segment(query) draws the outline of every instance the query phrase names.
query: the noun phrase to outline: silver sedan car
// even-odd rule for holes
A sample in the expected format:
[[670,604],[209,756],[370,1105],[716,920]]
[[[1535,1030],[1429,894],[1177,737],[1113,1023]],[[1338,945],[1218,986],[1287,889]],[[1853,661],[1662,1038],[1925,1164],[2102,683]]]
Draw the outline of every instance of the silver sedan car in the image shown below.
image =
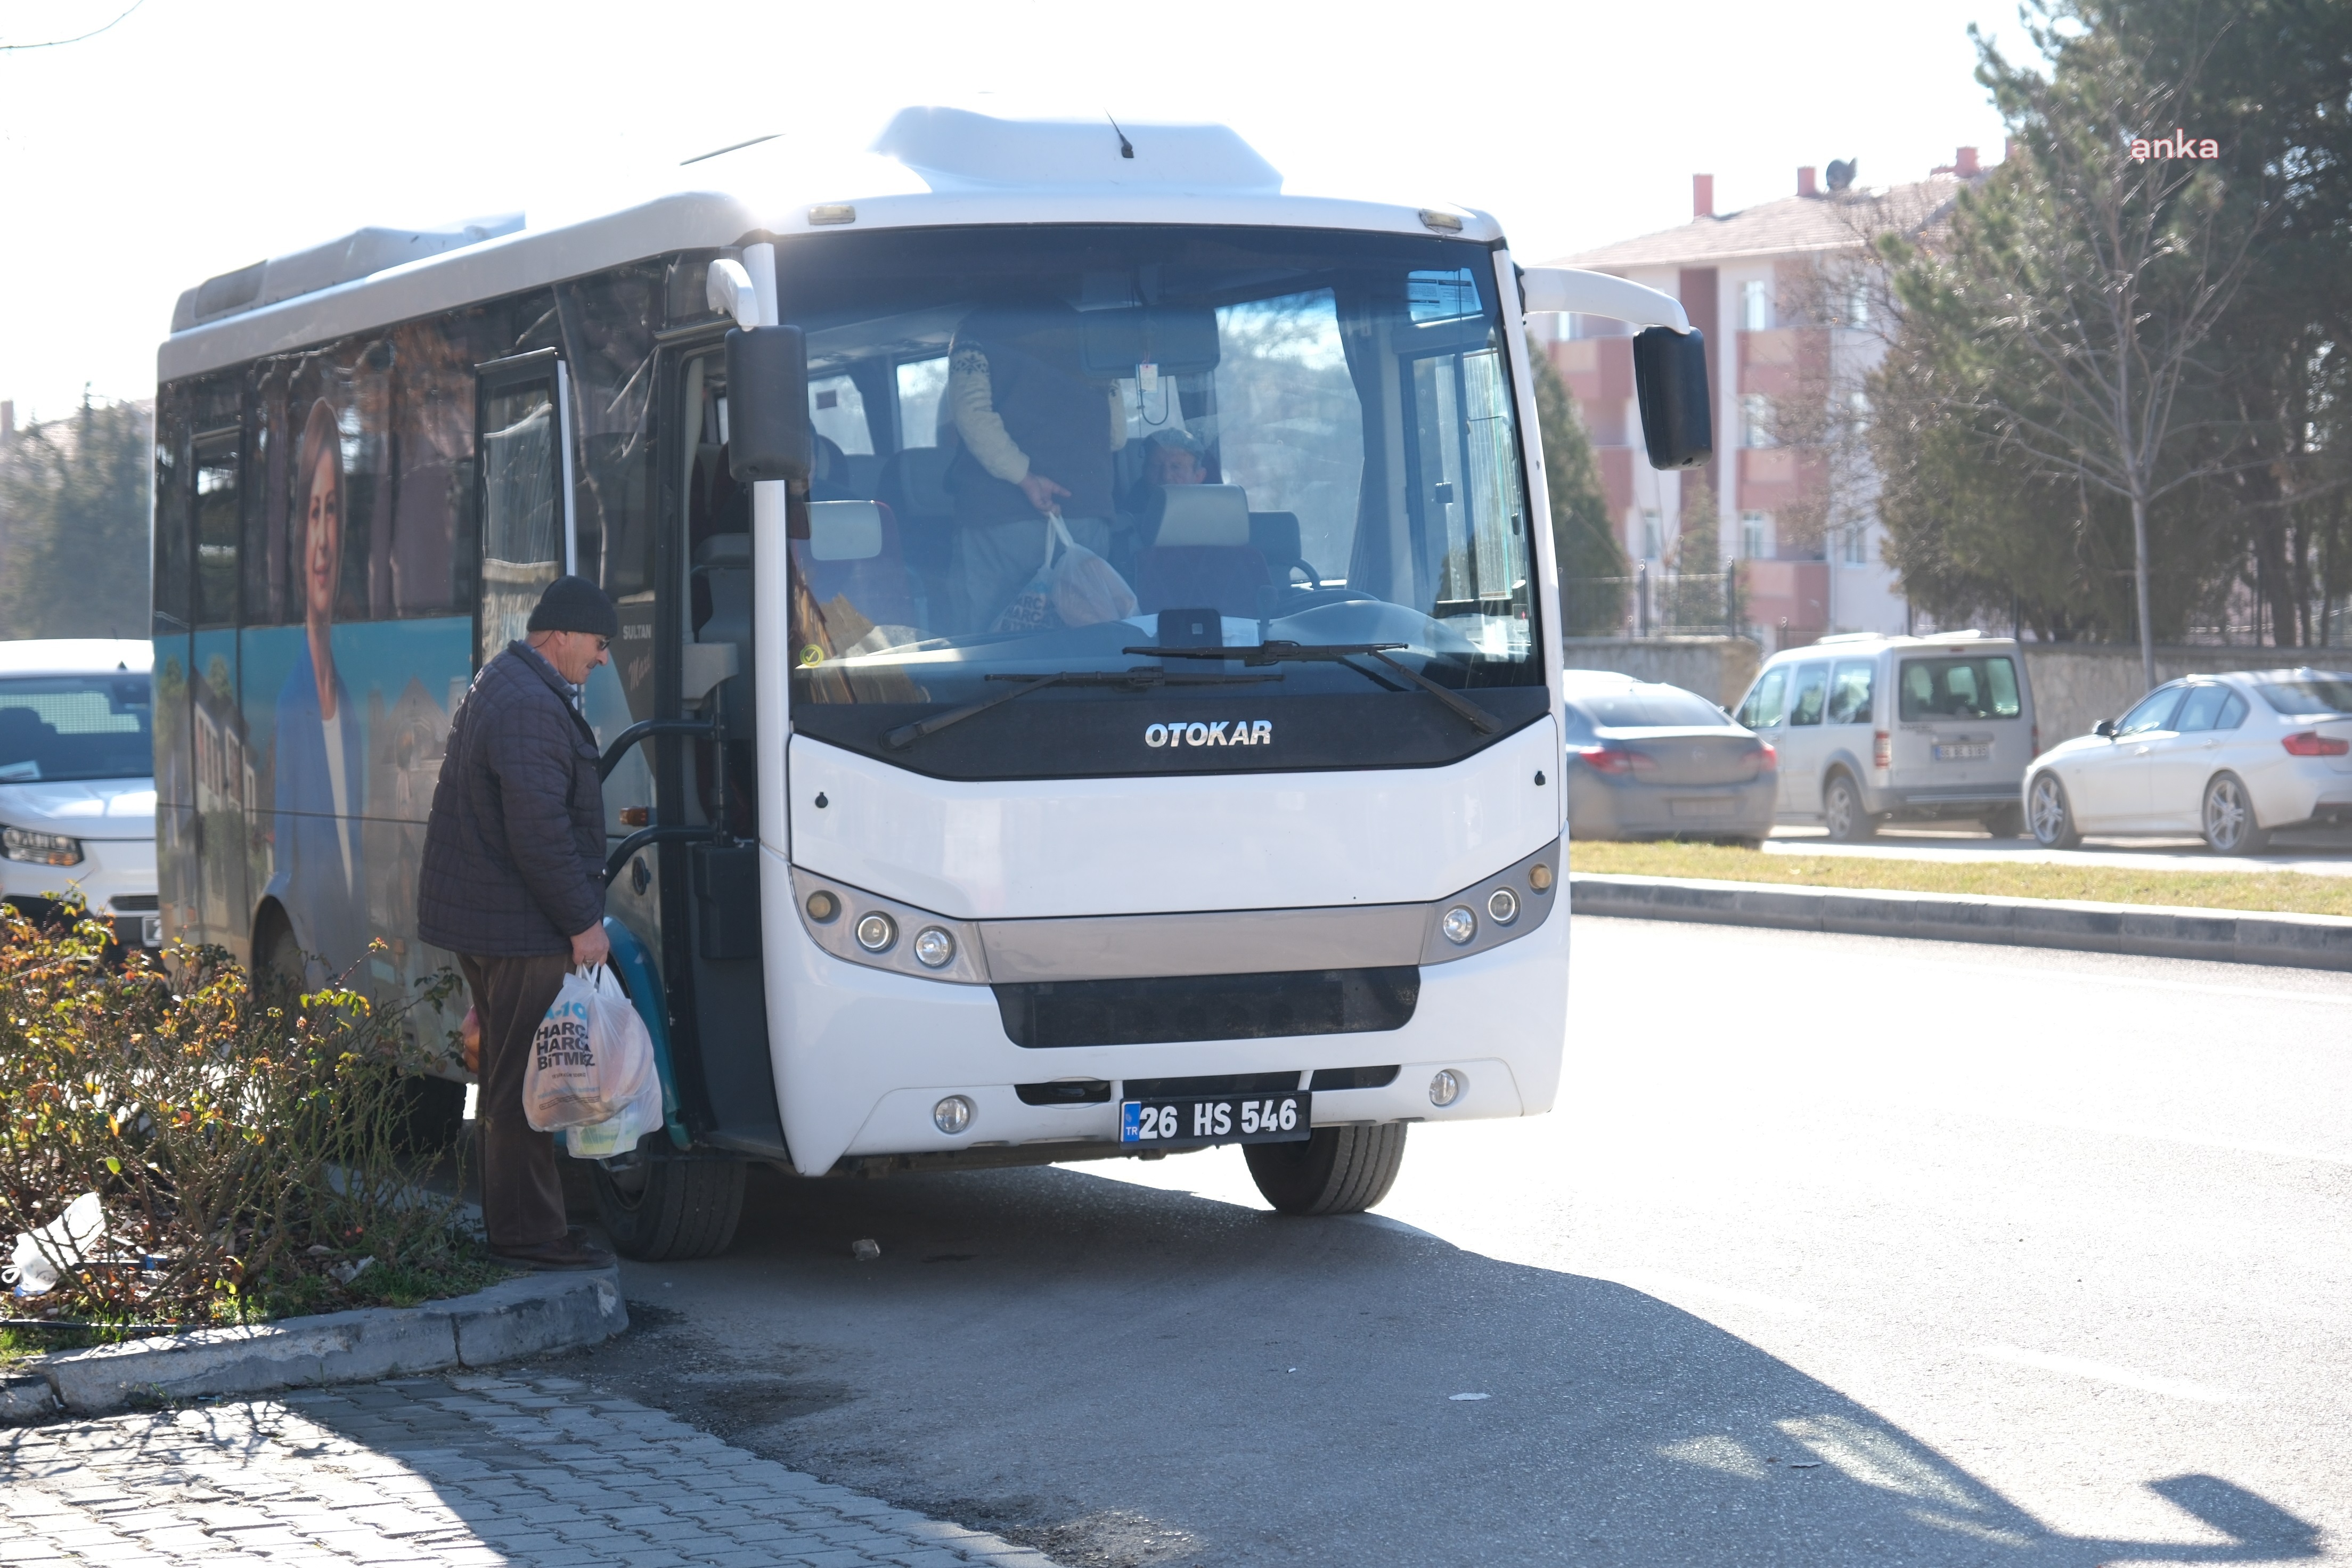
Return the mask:
[[1586,839],[1688,837],[1751,844],[1763,838],[1773,826],[1778,780],[1776,750],[1706,700],[1679,687],[1601,671],[1566,671],[1565,724],[1570,835]]

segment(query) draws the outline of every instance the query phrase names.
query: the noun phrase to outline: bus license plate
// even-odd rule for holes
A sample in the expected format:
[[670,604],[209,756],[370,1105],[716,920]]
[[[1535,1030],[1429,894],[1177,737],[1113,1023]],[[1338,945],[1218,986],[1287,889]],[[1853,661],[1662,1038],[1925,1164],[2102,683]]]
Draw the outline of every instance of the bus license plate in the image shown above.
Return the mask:
[[1990,755],[1991,746],[1990,742],[1937,743],[1934,749],[1935,759],[1939,762],[1985,759]]
[[1133,1100],[1122,1102],[1119,1140],[1122,1144],[1167,1146],[1306,1141],[1311,1134],[1311,1094],[1303,1090],[1270,1095]]

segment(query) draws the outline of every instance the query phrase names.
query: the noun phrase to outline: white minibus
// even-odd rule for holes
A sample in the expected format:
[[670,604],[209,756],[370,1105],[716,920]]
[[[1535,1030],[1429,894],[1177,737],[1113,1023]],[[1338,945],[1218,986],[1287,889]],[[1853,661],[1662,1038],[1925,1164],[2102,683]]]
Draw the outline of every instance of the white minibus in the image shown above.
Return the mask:
[[[369,229],[188,289],[160,355],[154,577],[161,892],[168,933],[399,991],[451,961],[415,935],[415,868],[451,709],[558,573],[588,574],[621,606],[622,637],[581,698],[604,752],[614,961],[656,1040],[668,1125],[593,1173],[605,1226],[632,1257],[692,1257],[727,1245],[751,1160],[808,1176],[1080,1161],[1240,1142],[1268,1200],[1290,1213],[1360,1211],[1387,1191],[1411,1123],[1540,1113],[1554,1100],[1566,1029],[1561,696],[1554,571],[1524,319],[1568,310],[1630,321],[1651,460],[1685,467],[1708,456],[1704,347],[1673,299],[1609,277],[1517,268],[1495,220],[1471,209],[1305,197],[1223,127],[1013,121],[923,108],[900,112],[850,174],[767,143],[690,163],[683,188],[559,227],[498,218],[437,231]],[[184,756],[201,727],[222,788],[196,791]]]

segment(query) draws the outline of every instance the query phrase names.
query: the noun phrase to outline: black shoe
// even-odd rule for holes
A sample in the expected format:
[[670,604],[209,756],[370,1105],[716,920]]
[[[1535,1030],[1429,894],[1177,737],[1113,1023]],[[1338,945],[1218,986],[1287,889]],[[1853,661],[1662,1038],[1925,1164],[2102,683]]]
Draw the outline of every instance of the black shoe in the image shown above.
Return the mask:
[[506,1248],[492,1247],[492,1258],[536,1271],[585,1271],[610,1268],[615,1264],[613,1255],[585,1240],[576,1230],[557,1240],[534,1247]]

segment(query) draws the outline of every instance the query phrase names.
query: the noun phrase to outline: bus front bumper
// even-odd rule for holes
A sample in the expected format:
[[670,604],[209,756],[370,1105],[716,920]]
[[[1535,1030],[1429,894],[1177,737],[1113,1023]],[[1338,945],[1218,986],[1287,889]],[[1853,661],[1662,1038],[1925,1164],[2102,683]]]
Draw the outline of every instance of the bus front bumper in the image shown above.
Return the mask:
[[[1381,1086],[1312,1090],[1312,1121],[1318,1126],[1408,1121],[1454,1121],[1542,1113],[1553,1104],[1564,1040],[1569,922],[1564,906],[1527,936],[1451,963],[1422,965],[1412,1015],[1398,1028],[1254,1038],[1026,1048],[1010,1039],[992,987],[930,981],[845,962],[819,948],[796,920],[770,922],[767,952],[771,1053],[782,1122],[796,1170],[823,1175],[844,1158],[1015,1150],[1078,1159],[1118,1151],[1119,1107],[1127,1082],[1289,1074],[1372,1068]],[[1055,1080],[1108,1083],[1110,1092],[1094,1103],[1029,1103]],[[935,1122],[934,1111],[948,1096],[961,1096],[973,1108],[967,1126],[950,1135]],[[1460,1091],[1444,1107],[1432,1102],[1432,1081],[1445,1068],[1458,1076]]]

